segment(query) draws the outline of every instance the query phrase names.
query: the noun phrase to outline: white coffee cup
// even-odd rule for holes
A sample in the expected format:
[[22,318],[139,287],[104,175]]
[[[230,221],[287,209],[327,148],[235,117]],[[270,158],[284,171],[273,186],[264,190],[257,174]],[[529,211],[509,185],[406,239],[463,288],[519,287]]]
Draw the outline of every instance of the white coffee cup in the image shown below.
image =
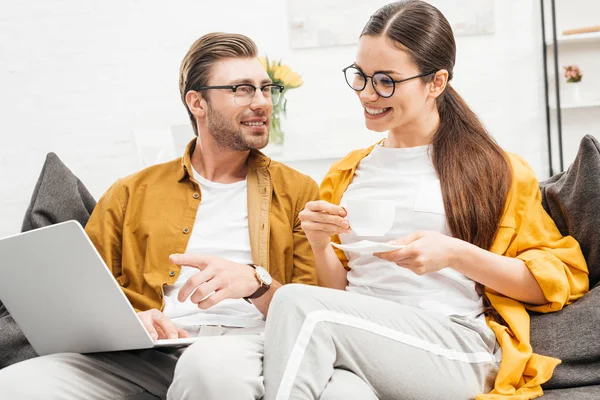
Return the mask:
[[350,224],[350,228],[359,236],[384,236],[390,230],[393,225],[395,217],[395,202],[390,200],[374,200],[348,199],[342,206],[347,210],[347,218]]

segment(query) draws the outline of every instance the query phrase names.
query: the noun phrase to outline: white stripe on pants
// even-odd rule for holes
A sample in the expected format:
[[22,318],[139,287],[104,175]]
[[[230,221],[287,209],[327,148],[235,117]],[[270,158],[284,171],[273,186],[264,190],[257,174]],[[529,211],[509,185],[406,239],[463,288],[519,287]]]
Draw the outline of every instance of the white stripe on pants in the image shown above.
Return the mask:
[[447,318],[378,298],[337,290],[301,285],[287,285],[278,290],[270,306],[265,335],[264,375],[265,379],[265,400],[320,399],[335,371],[341,369],[354,373],[371,387],[374,395],[383,400],[414,399],[472,399],[479,393],[491,390],[499,364],[494,355],[497,345],[493,332],[483,324],[458,317]]

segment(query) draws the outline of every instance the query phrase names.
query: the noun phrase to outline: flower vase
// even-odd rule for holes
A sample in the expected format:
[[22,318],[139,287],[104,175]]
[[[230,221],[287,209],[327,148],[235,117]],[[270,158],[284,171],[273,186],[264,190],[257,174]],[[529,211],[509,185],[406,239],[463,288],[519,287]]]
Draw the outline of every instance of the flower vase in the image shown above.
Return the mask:
[[269,143],[274,145],[278,145],[282,146],[285,138],[285,134],[281,126],[281,122],[285,114],[285,109],[280,107],[274,107],[272,113],[270,121],[269,130]]
[[566,84],[565,93],[565,104],[577,104],[582,102],[581,90],[581,86],[579,82],[571,82]]

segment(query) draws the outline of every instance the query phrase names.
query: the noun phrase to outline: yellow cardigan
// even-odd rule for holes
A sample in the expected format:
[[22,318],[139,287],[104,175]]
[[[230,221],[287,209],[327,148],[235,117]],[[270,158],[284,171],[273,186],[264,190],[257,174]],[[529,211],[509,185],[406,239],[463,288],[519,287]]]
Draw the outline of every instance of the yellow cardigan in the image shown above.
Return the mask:
[[[584,295],[589,289],[588,272],[586,263],[576,239],[562,236],[554,222],[542,207],[539,185],[534,173],[527,163],[517,155],[507,154],[513,173],[513,179],[499,227],[490,251],[494,253],[523,260],[541,287],[547,301],[545,305],[535,306],[522,303],[486,288],[486,293],[492,305],[504,319],[508,326],[504,326],[488,318],[488,324],[494,332],[502,349],[502,360],[492,393],[478,395],[477,400],[506,399],[531,399],[543,395],[541,384],[549,380],[560,360],[533,353],[530,343],[530,317],[526,310],[530,310],[543,313],[557,311]],[[353,151],[332,166],[321,185],[321,199],[338,205],[344,193],[351,182],[357,166],[372,150],[372,146],[366,149]],[[343,252],[336,249],[336,253],[347,269],[347,260]],[[334,236],[333,240],[339,243],[339,238]]]

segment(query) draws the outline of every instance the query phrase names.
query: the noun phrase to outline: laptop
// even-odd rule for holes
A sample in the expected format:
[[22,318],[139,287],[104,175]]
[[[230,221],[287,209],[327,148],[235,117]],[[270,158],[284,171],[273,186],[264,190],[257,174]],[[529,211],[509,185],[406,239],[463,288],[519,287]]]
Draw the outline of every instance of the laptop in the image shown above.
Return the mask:
[[0,239],[0,298],[36,352],[40,355],[68,352],[81,353],[103,352],[142,349],[157,347],[189,345],[199,338],[186,338],[163,340],[153,340],[146,330],[120,287],[80,224],[76,220],[61,223]]

